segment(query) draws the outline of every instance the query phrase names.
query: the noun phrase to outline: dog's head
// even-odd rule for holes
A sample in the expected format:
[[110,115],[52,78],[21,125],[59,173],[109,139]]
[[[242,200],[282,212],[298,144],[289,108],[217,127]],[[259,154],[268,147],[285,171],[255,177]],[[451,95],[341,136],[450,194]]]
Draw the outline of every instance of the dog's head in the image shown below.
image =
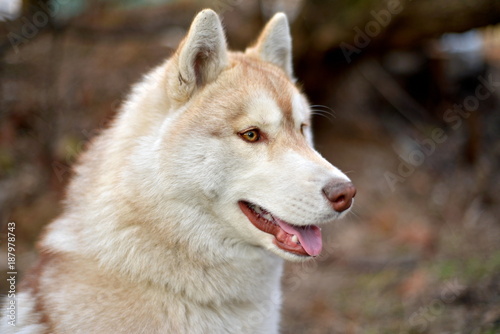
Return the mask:
[[287,259],[298,260],[318,256],[322,248],[322,237],[319,225],[338,219],[350,209],[356,190],[347,176],[320,156],[312,147],[311,113],[307,100],[294,83],[291,58],[291,39],[285,14],[276,14],[267,25],[254,46],[242,53],[228,52],[222,26],[217,14],[210,10],[204,10],[196,16],[187,36],[166,66],[165,83],[169,102],[164,105],[171,109],[159,132],[160,139],[156,141],[159,163],[156,178],[165,182],[164,188],[178,196],[177,200],[197,206],[216,217],[225,232],[239,244],[263,247]]

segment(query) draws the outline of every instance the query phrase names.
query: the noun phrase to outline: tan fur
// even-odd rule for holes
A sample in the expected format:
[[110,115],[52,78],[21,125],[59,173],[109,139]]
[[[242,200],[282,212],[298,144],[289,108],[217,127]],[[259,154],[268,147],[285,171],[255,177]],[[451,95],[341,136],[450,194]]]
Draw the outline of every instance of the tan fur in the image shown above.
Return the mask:
[[[291,44],[286,17],[278,13],[266,27],[257,44],[245,53],[228,52],[220,20],[212,10],[204,10],[196,17],[187,36],[173,57],[147,75],[133,90],[112,126],[95,140],[81,157],[68,190],[64,213],[48,226],[39,244],[40,257],[38,263],[27,276],[19,294],[17,326],[12,327],[2,318],[1,333],[278,333],[281,298],[280,281],[283,258],[294,261],[304,261],[304,257],[283,251],[274,245],[273,236],[255,228],[236,205],[241,200],[254,200],[291,224],[301,226],[327,223],[342,216],[333,210],[322,193],[323,186],[332,179],[349,180],[346,176],[321,157],[312,147],[310,112],[306,99],[294,85],[291,64]],[[258,127],[266,135],[265,141],[253,144],[241,139],[240,132],[251,127]]]

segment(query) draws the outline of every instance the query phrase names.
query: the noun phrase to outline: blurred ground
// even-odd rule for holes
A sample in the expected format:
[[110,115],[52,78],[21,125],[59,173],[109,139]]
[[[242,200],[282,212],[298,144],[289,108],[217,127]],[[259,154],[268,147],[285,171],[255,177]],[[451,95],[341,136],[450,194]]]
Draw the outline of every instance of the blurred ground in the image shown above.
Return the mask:
[[[500,112],[500,48],[492,28],[480,30],[491,42],[478,53],[447,51],[440,38],[448,26],[441,21],[433,31],[406,10],[384,30],[362,48],[355,27],[366,27],[363,22],[378,22],[370,12],[384,8],[384,2],[368,2],[367,7],[341,7],[342,1],[330,4],[339,14],[324,10],[324,3],[312,1],[296,10],[290,5],[289,14],[296,18],[293,25],[297,75],[317,113],[314,122],[318,150],[353,179],[358,191],[353,212],[347,219],[324,229],[324,254],[314,262],[288,265],[284,279],[283,333],[460,333],[487,334],[500,333]],[[36,257],[33,246],[43,226],[58,214],[72,163],[85,146],[112,118],[131,85],[174,50],[197,10],[206,5],[194,2],[176,2],[167,6],[122,10],[97,5],[62,24],[40,28],[36,34],[16,48],[7,39],[2,47],[0,121],[0,218],[3,225],[1,258],[5,258],[5,226],[8,221],[16,221],[18,264],[20,274]],[[213,4],[223,13],[230,46],[240,49],[252,41],[274,6],[254,2],[220,1]],[[475,8],[463,21],[469,20],[469,29],[489,23],[475,21],[479,11]],[[340,46],[343,41],[356,49],[351,60]],[[1,25],[2,32],[18,31],[15,25]],[[450,21],[450,32],[467,28]],[[466,47],[474,44],[465,38],[458,44]],[[486,7],[490,18],[497,7]],[[440,7],[445,13],[447,1],[439,1]],[[416,22],[425,27],[425,33],[419,33]],[[5,292],[3,275],[0,285]]]

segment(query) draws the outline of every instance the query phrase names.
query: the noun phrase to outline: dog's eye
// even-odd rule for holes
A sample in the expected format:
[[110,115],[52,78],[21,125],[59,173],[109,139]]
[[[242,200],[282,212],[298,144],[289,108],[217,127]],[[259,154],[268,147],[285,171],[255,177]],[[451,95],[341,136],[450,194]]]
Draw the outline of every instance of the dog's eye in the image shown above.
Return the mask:
[[301,124],[300,131],[302,135],[305,135],[305,129],[307,125],[305,124]]
[[246,141],[252,143],[259,141],[261,138],[260,131],[257,129],[250,129],[238,134]]

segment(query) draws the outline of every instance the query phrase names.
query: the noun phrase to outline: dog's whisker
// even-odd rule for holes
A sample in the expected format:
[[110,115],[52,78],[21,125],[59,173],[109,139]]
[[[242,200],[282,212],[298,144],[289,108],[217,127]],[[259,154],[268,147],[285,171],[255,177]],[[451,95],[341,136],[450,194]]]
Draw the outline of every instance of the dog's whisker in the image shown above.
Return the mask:
[[328,111],[323,110],[319,110],[313,109],[312,112],[312,114],[319,114],[333,116],[331,117],[336,118],[336,115],[335,114]]
[[317,109],[322,108],[333,113],[334,111],[334,110],[327,106],[323,105],[311,105],[310,107],[313,109]]
[[315,112],[319,112],[329,114],[333,116],[335,116],[336,112],[332,109],[327,107],[321,106],[311,106],[311,111]]
[[336,116],[333,114],[332,114],[329,112],[321,110],[312,110],[312,113],[310,113],[314,116],[318,116],[323,117],[327,119],[332,123],[334,123]]
[[347,215],[351,215],[358,219],[359,220],[361,220],[361,216],[356,212],[354,211],[356,210],[352,209],[347,213]]

